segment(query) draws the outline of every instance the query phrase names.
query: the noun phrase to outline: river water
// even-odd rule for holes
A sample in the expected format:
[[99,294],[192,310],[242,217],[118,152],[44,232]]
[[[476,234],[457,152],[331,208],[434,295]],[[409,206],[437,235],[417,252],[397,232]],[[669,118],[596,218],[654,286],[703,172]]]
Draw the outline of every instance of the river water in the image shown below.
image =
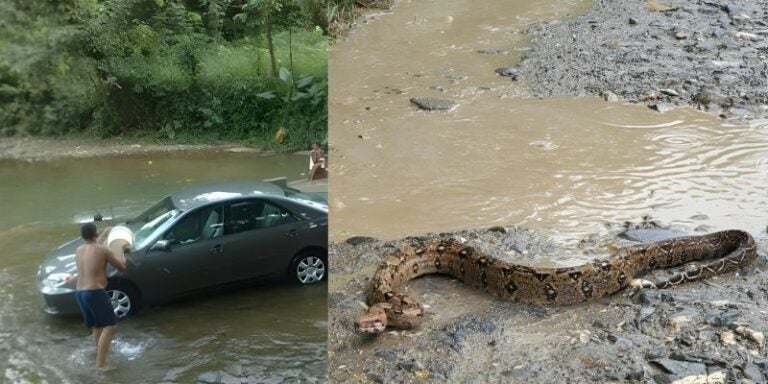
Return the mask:
[[[423,0],[399,2],[393,12],[375,18],[332,47],[330,54],[330,126],[332,151],[331,238],[337,240],[359,235],[390,239],[416,234],[501,225],[515,225],[544,230],[561,241],[575,241],[588,234],[604,231],[607,225],[640,221],[644,215],[687,232],[740,228],[757,235],[765,232],[768,200],[765,181],[768,176],[768,122],[730,122],[693,109],[680,109],[661,114],[644,106],[607,102],[594,97],[538,99],[530,96],[523,80],[515,82],[495,74],[494,69],[516,64],[529,48],[522,30],[532,22],[559,19],[586,9],[588,1],[554,0],[542,2],[483,0]],[[408,102],[411,97],[432,97],[459,101],[459,106],[448,112],[424,112]],[[479,50],[503,50],[494,56]]]
[[154,383],[167,382],[190,383],[200,379],[215,382],[239,381],[252,382],[326,382],[327,284],[300,287],[284,284],[251,287],[236,291],[196,297],[145,310],[137,316],[120,323],[110,356],[118,369],[103,374],[93,371],[94,348],[88,337],[89,332],[77,317],[56,317],[45,314],[35,286],[35,273],[42,256],[65,241],[79,236],[78,222],[92,217],[96,210],[107,216],[135,213],[151,205],[164,195],[187,186],[227,180],[255,180],[285,176],[290,180],[305,178],[307,156],[289,155],[262,156],[254,153],[233,153],[222,151],[199,151],[35,162],[0,161],[0,200],[2,207],[0,218],[0,328],[0,369],[5,383]]

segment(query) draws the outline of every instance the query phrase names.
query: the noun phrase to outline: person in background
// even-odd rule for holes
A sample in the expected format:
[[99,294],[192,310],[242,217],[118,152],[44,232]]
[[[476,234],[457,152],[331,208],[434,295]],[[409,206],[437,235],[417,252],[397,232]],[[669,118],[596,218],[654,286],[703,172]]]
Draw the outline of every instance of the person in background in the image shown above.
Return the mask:
[[312,144],[312,148],[310,153],[309,174],[309,180],[312,181],[324,177],[325,173],[325,162],[324,153],[322,149],[320,148],[319,143],[316,142]]

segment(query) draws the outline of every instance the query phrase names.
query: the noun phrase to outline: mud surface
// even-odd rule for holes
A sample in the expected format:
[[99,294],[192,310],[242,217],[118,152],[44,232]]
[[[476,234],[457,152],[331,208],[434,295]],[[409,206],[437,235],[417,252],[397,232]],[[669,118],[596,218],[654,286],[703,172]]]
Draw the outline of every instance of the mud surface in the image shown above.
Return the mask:
[[[554,382],[587,383],[593,382],[688,383],[765,382],[768,372],[768,355],[765,350],[764,332],[768,332],[768,277],[765,251],[766,237],[764,232],[757,237],[760,257],[757,262],[741,272],[681,286],[671,290],[625,291],[610,297],[572,307],[546,307],[509,303],[464,286],[458,280],[433,276],[417,279],[400,289],[425,305],[427,314],[421,329],[406,331],[388,331],[376,337],[355,334],[352,321],[362,310],[370,276],[385,256],[410,240],[380,241],[372,238],[356,237],[332,244],[331,271],[333,277],[329,290],[329,374],[332,382],[370,382],[535,383]],[[457,236],[484,250],[513,257],[521,264],[542,264],[548,257],[573,253],[599,255],[611,247],[629,245],[629,241],[617,237],[625,229],[617,224],[604,235],[586,237],[575,247],[567,249],[552,241],[545,233],[513,228],[465,231],[423,236],[430,239]],[[633,227],[649,227],[646,222]]]
[[608,100],[622,99],[646,104],[661,112],[680,106],[693,106],[723,117],[764,117],[768,115],[768,20],[768,2],[756,0],[733,2],[722,0],[691,1],[677,0],[650,1],[622,0],[596,0],[590,10],[579,16],[534,25],[524,32],[532,38],[533,47],[519,67],[508,69],[539,96],[559,96],[601,95]]

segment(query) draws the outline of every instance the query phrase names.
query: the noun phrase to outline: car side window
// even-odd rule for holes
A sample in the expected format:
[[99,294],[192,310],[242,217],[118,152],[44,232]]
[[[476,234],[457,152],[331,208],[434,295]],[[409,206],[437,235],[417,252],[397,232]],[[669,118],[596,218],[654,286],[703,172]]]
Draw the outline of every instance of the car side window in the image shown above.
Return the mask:
[[200,240],[204,240],[216,238],[223,235],[223,229],[224,217],[222,207],[207,207],[190,213],[184,217],[178,222],[167,232],[163,238],[177,244],[185,244]]
[[272,227],[296,221],[297,220],[291,213],[284,209],[268,202],[259,200],[237,202],[230,206],[230,217],[227,233],[236,233]]

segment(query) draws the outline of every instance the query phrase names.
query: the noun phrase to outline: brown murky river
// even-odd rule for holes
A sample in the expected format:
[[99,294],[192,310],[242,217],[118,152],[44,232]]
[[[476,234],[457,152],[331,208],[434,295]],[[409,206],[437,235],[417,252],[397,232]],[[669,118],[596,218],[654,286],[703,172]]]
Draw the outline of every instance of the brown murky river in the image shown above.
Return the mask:
[[[417,234],[498,225],[516,225],[545,230],[565,242],[604,230],[605,224],[639,220],[646,215],[684,231],[738,228],[758,233],[764,230],[768,213],[768,122],[734,123],[688,108],[660,114],[643,106],[605,102],[597,98],[531,98],[524,84],[495,75],[494,69],[515,64],[525,52],[527,43],[520,31],[534,21],[560,18],[587,8],[589,2],[563,0],[540,2],[484,0],[422,0],[401,2],[391,14],[382,15],[355,31],[349,38],[334,45],[330,53],[330,121],[333,186],[331,197],[331,238],[337,240],[358,234],[388,239]],[[424,112],[408,102],[412,96],[457,100],[460,106],[449,112]]]
[[180,301],[147,310],[121,323],[110,356],[118,369],[100,375],[92,369],[94,349],[87,337],[89,332],[77,317],[56,317],[45,314],[35,286],[35,273],[42,256],[62,243],[79,235],[77,222],[93,216],[96,209],[106,216],[119,216],[141,211],[166,194],[187,186],[216,181],[271,178],[285,176],[290,180],[301,179],[307,163],[307,156],[291,155],[262,156],[257,154],[201,151],[83,159],[70,159],[35,163],[0,161],[0,202],[2,209],[0,221],[0,374],[4,383],[144,383],[230,382],[234,380],[263,383],[326,382],[327,284],[299,288],[286,283],[254,287]]

